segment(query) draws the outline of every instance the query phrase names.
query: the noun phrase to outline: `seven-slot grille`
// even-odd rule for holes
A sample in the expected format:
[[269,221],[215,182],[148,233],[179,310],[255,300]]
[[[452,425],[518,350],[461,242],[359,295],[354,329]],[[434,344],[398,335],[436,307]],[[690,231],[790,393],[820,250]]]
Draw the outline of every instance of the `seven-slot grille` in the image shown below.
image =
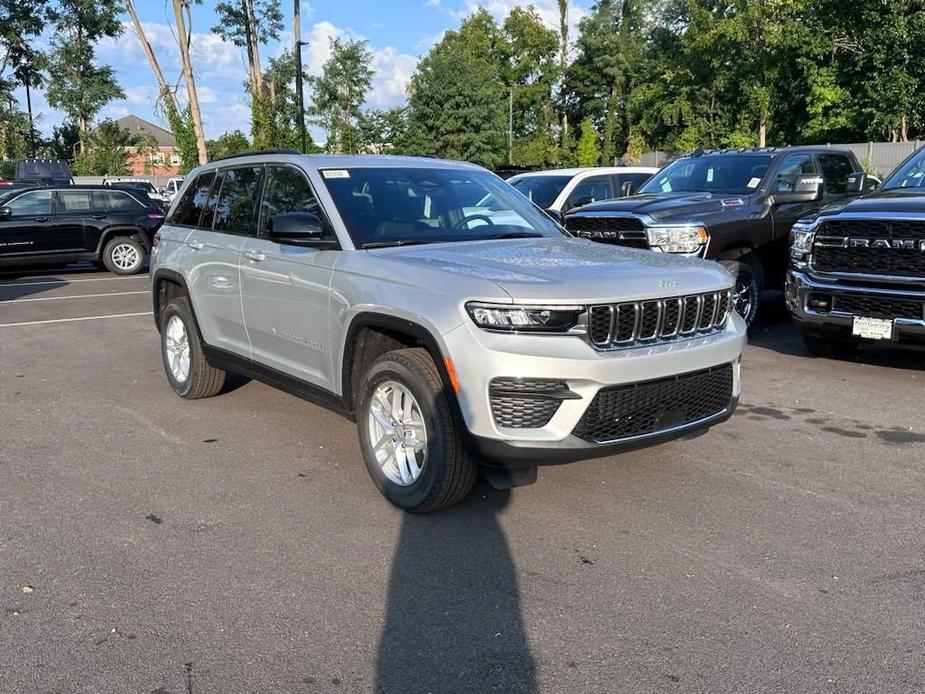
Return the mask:
[[601,349],[631,347],[640,344],[666,341],[718,332],[724,327],[731,309],[731,289],[714,292],[654,300],[590,306],[588,310],[589,322],[588,334],[593,345]]
[[[817,234],[813,254],[813,267],[820,271],[857,273],[886,276],[925,276],[925,256],[920,247],[925,238],[925,221],[911,220],[854,219],[824,221]],[[821,240],[847,239],[885,240],[894,241],[914,241],[914,248],[886,248],[880,247],[819,245]]]
[[595,443],[605,443],[658,433],[665,430],[692,424],[724,413],[731,404],[733,391],[733,368],[731,363],[709,369],[646,382],[603,388],[596,395],[573,431],[574,436]]
[[604,243],[644,249],[648,248],[648,242],[642,221],[634,217],[593,217],[575,216],[566,218],[566,228],[577,236]]

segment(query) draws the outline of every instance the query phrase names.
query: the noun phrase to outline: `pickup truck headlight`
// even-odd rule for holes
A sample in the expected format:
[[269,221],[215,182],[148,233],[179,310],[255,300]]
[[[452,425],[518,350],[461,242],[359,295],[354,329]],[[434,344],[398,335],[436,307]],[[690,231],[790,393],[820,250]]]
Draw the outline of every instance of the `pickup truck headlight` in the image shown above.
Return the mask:
[[701,248],[709,242],[709,233],[703,225],[687,225],[653,226],[647,227],[646,231],[649,247],[669,253],[692,253],[699,252]]
[[815,232],[814,228],[808,224],[797,223],[791,228],[790,237],[790,257],[795,261],[806,261],[807,257],[811,253],[814,240]]
[[529,332],[567,332],[577,324],[585,308],[576,306],[521,306],[505,304],[493,304],[470,302],[465,307],[474,322],[482,329],[515,332],[520,331]]

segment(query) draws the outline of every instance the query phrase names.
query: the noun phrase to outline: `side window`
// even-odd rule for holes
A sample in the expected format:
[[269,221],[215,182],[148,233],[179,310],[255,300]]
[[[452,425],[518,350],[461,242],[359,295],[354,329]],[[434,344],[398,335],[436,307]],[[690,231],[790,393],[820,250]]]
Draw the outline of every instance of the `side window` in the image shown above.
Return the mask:
[[828,194],[844,194],[846,189],[847,179],[853,171],[853,167],[850,160],[847,156],[839,154],[822,154],[818,156],[819,163],[825,184],[825,189]]
[[58,200],[57,213],[62,215],[87,213],[93,208],[91,191],[83,191],[79,190],[67,191],[62,190],[57,193]]
[[137,210],[143,207],[141,204],[127,193],[119,191],[98,191],[94,193],[94,205],[98,208],[102,208],[114,211],[124,211]]
[[12,216],[41,216],[50,215],[52,204],[52,191],[45,190],[39,191],[29,192],[19,196],[5,205],[10,208]]
[[811,154],[799,154],[788,157],[783,163],[781,167],[776,174],[773,189],[776,192],[793,192],[797,179],[800,175],[816,173]]
[[581,181],[572,192],[568,201],[568,206],[571,207],[590,203],[615,197],[612,182],[610,176],[594,176]]
[[213,230],[222,232],[253,234],[255,201],[257,196],[262,167],[243,167],[224,170],[220,193],[215,204]]
[[292,167],[269,167],[267,171],[267,179],[260,208],[259,235],[266,236],[271,227],[271,221],[273,216],[278,214],[299,211],[310,212],[323,219],[323,212],[305,176],[299,171]]
[[197,226],[203,209],[208,199],[211,186],[215,175],[214,171],[209,171],[201,174],[188,186],[184,194],[175,207],[168,223],[185,226]]
[[622,195],[623,186],[628,183],[631,184],[633,193],[634,192],[638,191],[640,187],[652,177],[652,174],[640,173],[632,173],[628,174],[621,174],[615,177],[617,188],[617,194]]

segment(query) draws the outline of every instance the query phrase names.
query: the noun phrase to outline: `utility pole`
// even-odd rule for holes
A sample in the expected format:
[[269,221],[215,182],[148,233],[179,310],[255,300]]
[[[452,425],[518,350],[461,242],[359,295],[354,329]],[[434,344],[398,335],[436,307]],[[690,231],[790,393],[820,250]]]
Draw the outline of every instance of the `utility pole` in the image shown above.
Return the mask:
[[509,144],[509,165],[513,165],[513,89],[510,89],[509,94]]
[[301,37],[300,0],[294,0],[294,27],[295,49],[296,88],[299,114],[299,127],[301,147],[301,152],[306,154],[306,139],[305,116],[303,86],[302,61],[301,48],[303,44]]
[[33,115],[31,103],[30,80],[28,73],[27,72],[24,82],[27,103],[27,107],[29,122],[29,136],[31,156],[34,160],[36,158],[35,139],[35,132],[33,120]]

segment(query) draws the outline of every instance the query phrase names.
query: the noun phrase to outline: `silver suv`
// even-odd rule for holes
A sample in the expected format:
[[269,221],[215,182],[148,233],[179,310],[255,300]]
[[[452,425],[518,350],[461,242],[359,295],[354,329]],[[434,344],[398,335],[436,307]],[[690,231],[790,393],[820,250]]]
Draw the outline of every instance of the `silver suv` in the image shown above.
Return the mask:
[[213,162],[190,173],[155,241],[151,270],[154,309],[168,382],[178,395],[192,399],[219,394],[228,371],[244,374],[316,400],[318,395],[356,419],[364,461],[375,484],[392,503],[412,511],[429,511],[457,502],[470,491],[480,463],[493,485],[510,487],[535,481],[537,466],[603,456],[700,431],[731,416],[740,390],[739,363],[746,336],[742,320],[730,309],[731,276],[716,263],[603,245],[572,237],[529,200],[494,175],[474,165],[423,158],[258,153]]

